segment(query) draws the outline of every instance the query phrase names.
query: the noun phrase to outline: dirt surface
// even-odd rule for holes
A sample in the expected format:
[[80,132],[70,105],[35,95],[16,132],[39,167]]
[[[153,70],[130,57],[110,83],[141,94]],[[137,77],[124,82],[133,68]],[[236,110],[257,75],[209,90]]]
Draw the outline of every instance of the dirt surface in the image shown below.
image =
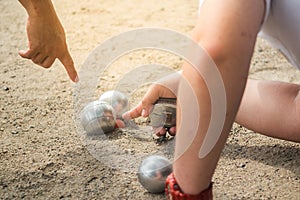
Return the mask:
[[[25,30],[26,12],[17,1],[0,0],[1,21],[0,30],[0,75],[1,79],[0,98],[0,199],[150,199],[166,199],[163,195],[151,194],[141,187],[137,179],[136,170],[139,153],[152,154],[156,151],[162,153],[171,152],[170,148],[156,145],[149,135],[149,130],[143,125],[143,119],[137,120],[141,129],[129,130],[117,130],[108,141],[118,145],[115,152],[121,152],[127,158],[133,159],[133,166],[128,166],[128,170],[120,169],[118,161],[114,167],[90,153],[88,142],[79,135],[74,122],[75,109],[73,105],[74,86],[69,80],[61,64],[57,61],[51,69],[45,70],[18,56],[18,50],[26,48],[26,35]],[[248,130],[238,125],[234,125],[214,176],[214,195],[216,199],[300,199],[300,144],[266,137]],[[70,0],[56,1],[54,3],[65,29],[70,50],[78,69],[93,49],[110,37],[135,28],[150,27],[168,28],[186,34],[191,32],[196,18],[197,1],[184,0],[162,1],[140,1],[134,0],[118,1],[114,0],[108,1],[84,0],[75,2]],[[282,56],[262,40],[258,40],[250,74],[251,78],[279,80],[300,83],[300,73],[288,64]],[[132,66],[138,66],[151,63],[160,63],[179,70],[182,60],[175,56],[152,50],[130,54],[116,61],[112,66],[100,79],[95,96],[113,88],[121,74]],[[139,101],[147,87],[143,87],[135,92],[131,105]]]

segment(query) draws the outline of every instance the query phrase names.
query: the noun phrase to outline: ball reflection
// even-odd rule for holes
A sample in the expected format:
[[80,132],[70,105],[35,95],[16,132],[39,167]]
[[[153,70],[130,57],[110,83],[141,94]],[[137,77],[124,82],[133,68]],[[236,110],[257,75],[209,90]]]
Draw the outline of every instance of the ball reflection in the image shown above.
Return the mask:
[[167,177],[172,171],[172,165],[170,161],[166,158],[161,156],[155,155],[151,156],[150,156],[143,160],[141,164],[140,165],[138,173],[138,179],[142,186],[147,190],[152,193],[159,193],[164,192],[165,182]]
[[91,102],[84,107],[80,114],[80,118],[81,124],[83,127],[87,135],[99,135],[105,133],[107,133],[113,130],[115,126],[115,112],[112,106],[110,105],[106,102],[97,100],[98,101],[95,101]]
[[119,116],[126,111],[126,110],[128,103],[128,99],[125,94],[116,90],[110,90],[112,91],[108,91],[102,94],[99,99],[101,101],[107,102],[108,104],[112,106],[115,111],[117,116]]

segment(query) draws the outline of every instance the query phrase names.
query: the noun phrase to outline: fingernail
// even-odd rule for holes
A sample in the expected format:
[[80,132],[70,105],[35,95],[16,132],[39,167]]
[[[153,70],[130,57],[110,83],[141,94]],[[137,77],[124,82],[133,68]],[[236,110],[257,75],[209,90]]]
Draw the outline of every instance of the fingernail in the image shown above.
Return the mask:
[[79,77],[77,75],[74,81],[76,83],[80,82],[79,81]]
[[141,114],[143,117],[147,117],[147,111],[144,109],[143,109]]
[[124,112],[126,113],[123,113],[122,118],[126,120],[130,120],[131,118],[129,113],[128,112]]

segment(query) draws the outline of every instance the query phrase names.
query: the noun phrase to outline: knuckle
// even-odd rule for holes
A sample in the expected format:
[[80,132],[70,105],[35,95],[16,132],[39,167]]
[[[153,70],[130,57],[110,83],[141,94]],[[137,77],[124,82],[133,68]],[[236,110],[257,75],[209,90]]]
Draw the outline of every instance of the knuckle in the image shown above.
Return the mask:
[[40,63],[35,59],[31,59],[33,63],[38,64]]
[[46,68],[50,68],[54,62],[54,59],[48,57],[49,61],[48,59],[47,61],[43,63],[43,67]]
[[46,64],[42,64],[42,67],[46,68],[50,68],[51,66],[51,64],[49,63],[44,63]]

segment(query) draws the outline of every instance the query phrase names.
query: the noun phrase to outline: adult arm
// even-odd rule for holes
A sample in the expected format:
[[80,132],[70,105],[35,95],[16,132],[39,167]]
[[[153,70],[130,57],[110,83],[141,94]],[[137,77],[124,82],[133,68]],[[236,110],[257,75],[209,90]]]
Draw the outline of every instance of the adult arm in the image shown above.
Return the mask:
[[45,68],[49,68],[54,62],[57,57],[64,66],[71,80],[75,82],[78,81],[77,72],[76,72],[72,58],[68,50],[64,29],[58,17],[51,1],[52,0],[19,0],[28,13],[27,27],[26,27],[28,39],[28,50],[19,50],[19,55],[24,58],[30,59],[36,64],[41,66]]

